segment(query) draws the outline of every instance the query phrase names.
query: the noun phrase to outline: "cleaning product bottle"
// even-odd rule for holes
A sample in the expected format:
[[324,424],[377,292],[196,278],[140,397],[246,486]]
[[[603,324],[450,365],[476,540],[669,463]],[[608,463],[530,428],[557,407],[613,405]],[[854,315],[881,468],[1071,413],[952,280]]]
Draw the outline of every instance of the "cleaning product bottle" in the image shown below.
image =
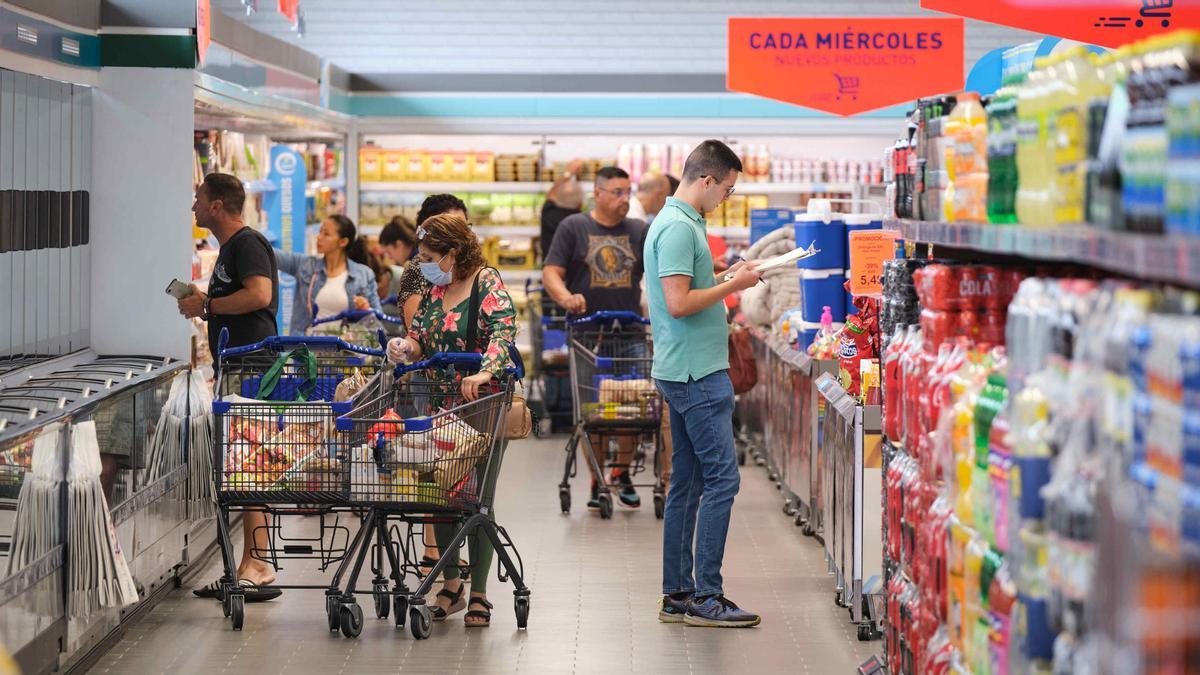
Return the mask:
[[1025,82],[1018,90],[1018,143],[1017,147],[1018,187],[1016,204],[1018,220],[1021,224],[1047,226],[1053,224],[1052,196],[1054,163],[1053,153],[1049,146],[1052,133],[1052,121],[1047,101],[1052,95],[1053,88],[1058,86],[1052,59],[1038,59],[1035,70],[1030,73]]
[[987,117],[977,93],[968,92],[958,96],[958,101],[948,119],[946,127],[946,135],[951,138],[954,147],[953,160],[953,216],[955,221],[982,222],[987,221],[987,186],[988,182],[987,143]]
[[1054,148],[1056,168],[1055,219],[1058,224],[1076,224],[1083,221],[1088,131],[1088,109],[1091,100],[1099,95],[1103,86],[1094,57],[1080,45],[1068,51],[1061,64],[1061,85],[1057,90],[1060,97],[1052,103],[1056,106]]

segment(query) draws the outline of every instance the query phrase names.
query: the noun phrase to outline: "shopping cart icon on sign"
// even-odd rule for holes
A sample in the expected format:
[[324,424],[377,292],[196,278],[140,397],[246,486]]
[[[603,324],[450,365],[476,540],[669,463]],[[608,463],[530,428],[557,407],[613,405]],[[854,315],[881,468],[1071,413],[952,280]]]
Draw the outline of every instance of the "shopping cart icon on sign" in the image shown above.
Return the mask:
[[846,76],[834,73],[838,86],[838,100],[841,100],[844,96],[848,96],[853,100],[857,99],[860,83],[860,78],[856,76]]
[[1163,28],[1167,28],[1170,24],[1171,10],[1173,6],[1173,0],[1142,0],[1142,7],[1139,11],[1140,18],[1136,20],[1135,25],[1140,28],[1145,25],[1144,19],[1157,18],[1161,19],[1161,24]]

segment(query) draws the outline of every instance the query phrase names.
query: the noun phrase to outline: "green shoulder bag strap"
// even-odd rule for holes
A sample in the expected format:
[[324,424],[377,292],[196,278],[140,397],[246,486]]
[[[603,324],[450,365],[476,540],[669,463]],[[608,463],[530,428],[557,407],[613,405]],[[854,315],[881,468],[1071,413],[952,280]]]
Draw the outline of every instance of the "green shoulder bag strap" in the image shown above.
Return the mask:
[[315,391],[317,378],[317,361],[315,357],[306,346],[300,346],[290,351],[283,353],[267,371],[260,381],[258,391],[255,396],[255,400],[268,400],[276,388],[285,368],[290,361],[297,361],[301,367],[304,377],[296,393],[295,401],[308,401]]

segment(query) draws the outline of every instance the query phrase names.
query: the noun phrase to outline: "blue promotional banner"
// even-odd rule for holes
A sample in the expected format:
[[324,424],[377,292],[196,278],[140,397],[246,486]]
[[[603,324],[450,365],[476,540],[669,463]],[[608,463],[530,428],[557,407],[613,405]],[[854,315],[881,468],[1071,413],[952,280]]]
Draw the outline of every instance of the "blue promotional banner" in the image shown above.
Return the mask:
[[[271,148],[269,180],[277,189],[264,194],[264,210],[267,216],[267,237],[280,249],[286,252],[304,252],[306,240],[306,226],[305,190],[307,182],[306,167],[300,154],[285,146],[277,145]],[[277,319],[281,332],[286,332],[291,323],[291,312],[296,291],[296,279],[282,271],[279,275],[279,298]]]

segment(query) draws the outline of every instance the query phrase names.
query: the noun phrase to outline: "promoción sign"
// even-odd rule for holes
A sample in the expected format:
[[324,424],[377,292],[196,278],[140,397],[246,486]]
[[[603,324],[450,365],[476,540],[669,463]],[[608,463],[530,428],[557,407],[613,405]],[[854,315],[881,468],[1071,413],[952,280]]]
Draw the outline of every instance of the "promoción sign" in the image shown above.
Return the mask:
[[845,116],[911,101],[922,96],[961,90],[964,80],[964,51],[963,20],[956,18],[732,18],[728,20],[727,88]]
[[920,0],[922,8],[1065,38],[1105,47],[1114,48],[1160,33],[1182,28],[1200,28],[1200,0],[1089,0],[1085,2],[1057,0]]

